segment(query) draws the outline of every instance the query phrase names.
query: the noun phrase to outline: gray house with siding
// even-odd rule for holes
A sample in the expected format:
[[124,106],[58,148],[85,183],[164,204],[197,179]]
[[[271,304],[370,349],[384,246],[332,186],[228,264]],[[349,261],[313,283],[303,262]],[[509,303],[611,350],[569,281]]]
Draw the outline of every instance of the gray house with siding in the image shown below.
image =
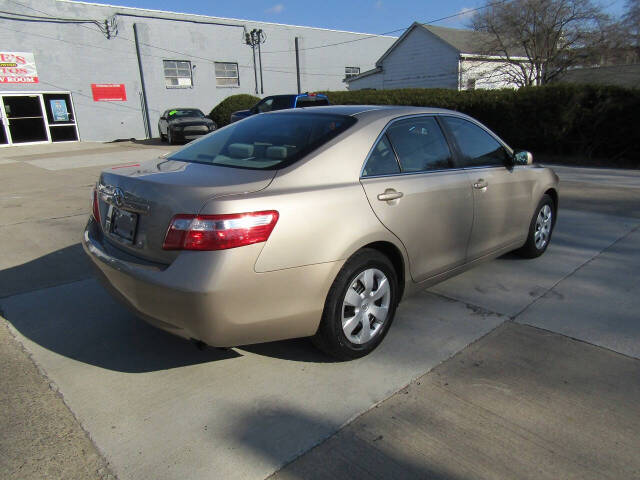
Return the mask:
[[[488,39],[486,34],[470,30],[425,25],[415,22],[389,48],[376,62],[375,68],[345,79],[350,90],[373,89],[425,88],[446,88],[462,90],[480,88],[514,88],[518,86],[513,79],[518,67],[506,61],[503,56],[487,54]],[[514,56],[510,59],[526,63],[526,56]]]

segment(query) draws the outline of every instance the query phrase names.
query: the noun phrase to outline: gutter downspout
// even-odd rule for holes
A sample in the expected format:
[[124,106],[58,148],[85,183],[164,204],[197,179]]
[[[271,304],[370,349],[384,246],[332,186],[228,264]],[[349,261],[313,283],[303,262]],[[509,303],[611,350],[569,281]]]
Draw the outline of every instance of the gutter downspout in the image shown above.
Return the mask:
[[141,84],[143,107],[143,113],[147,138],[151,138],[151,126],[149,114],[149,110],[145,84],[144,78],[142,61],[141,57],[139,41],[138,36],[137,25],[136,23],[133,24],[134,38],[135,44]]

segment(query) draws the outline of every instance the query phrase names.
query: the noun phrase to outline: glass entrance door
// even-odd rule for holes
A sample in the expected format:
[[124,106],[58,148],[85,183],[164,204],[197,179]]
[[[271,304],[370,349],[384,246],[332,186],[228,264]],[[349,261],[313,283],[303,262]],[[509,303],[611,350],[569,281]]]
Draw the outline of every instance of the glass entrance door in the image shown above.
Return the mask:
[[78,137],[77,127],[70,93],[44,93],[43,96],[51,140],[52,142],[77,141]]
[[49,139],[40,95],[7,95],[2,97],[3,106],[5,115],[3,119],[6,123],[10,142],[14,144],[38,142],[47,142]]

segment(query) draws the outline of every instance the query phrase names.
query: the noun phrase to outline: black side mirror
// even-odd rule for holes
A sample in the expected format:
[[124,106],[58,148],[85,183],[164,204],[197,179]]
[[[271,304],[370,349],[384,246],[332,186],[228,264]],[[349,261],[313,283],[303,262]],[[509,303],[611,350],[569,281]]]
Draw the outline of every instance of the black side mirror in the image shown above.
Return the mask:
[[533,162],[533,156],[530,152],[526,151],[522,150],[524,151],[518,151],[514,153],[513,160],[514,165],[531,165]]

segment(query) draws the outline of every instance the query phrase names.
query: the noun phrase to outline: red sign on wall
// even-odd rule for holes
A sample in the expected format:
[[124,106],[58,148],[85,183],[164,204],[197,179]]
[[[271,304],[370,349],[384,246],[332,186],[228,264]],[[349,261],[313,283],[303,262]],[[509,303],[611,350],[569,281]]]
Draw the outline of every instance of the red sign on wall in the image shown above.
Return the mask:
[[125,84],[91,84],[91,87],[94,101],[127,101],[126,93]]

